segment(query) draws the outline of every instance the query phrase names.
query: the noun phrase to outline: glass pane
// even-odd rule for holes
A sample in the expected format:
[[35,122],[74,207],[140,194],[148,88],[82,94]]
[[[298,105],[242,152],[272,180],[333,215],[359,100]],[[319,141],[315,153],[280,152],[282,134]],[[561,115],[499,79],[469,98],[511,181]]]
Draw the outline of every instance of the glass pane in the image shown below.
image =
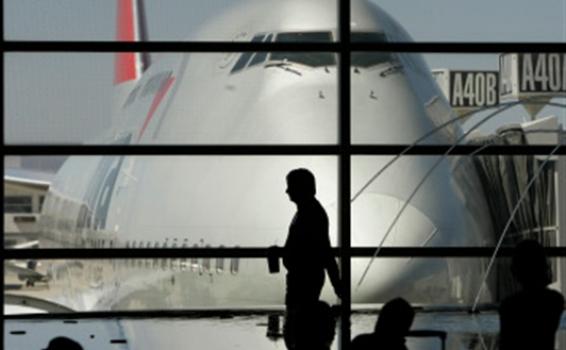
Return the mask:
[[[314,174],[316,181],[316,196],[326,211],[330,223],[329,236],[333,245],[337,245],[337,172],[336,156],[296,156],[178,156],[149,157],[80,156],[69,158],[55,176],[41,188],[31,182],[36,171],[27,171],[28,177],[15,176],[9,182],[5,181],[6,195],[20,195],[26,191],[38,202],[41,195],[46,195],[40,218],[37,214],[35,233],[41,233],[40,247],[141,247],[147,247],[148,241],[153,247],[192,246],[235,247],[284,245],[292,218],[297,208],[286,192],[286,175],[295,168],[307,168]],[[20,229],[14,222],[13,231],[18,233]],[[10,167],[6,173],[13,173]]]
[[[129,1],[111,1],[94,3],[83,0],[78,0],[67,6],[55,0],[44,1],[39,4],[29,0],[6,0],[4,3],[5,39],[10,40],[116,41],[117,33],[122,33],[122,38],[129,38],[126,23],[129,14],[134,14],[134,19],[146,17],[145,29],[132,31],[139,34],[145,30],[150,41],[235,41],[248,40],[256,34],[268,32],[286,32],[306,29],[310,31],[337,30],[337,0],[311,2],[297,1],[255,1],[211,0],[204,3],[198,0],[182,1],[176,0],[163,4],[152,1],[133,1],[138,5],[133,7]],[[123,31],[117,31],[119,22]]]
[[111,119],[112,55],[104,54],[33,54],[9,53],[5,56],[4,96],[5,100],[4,112],[5,114],[4,123],[6,130],[4,137],[5,143],[83,143],[98,137],[111,126]]
[[[276,64],[260,57],[261,53],[255,55],[264,61],[251,63],[253,53],[150,54],[155,63],[137,80],[114,73],[114,54],[26,53],[10,53],[6,55],[5,102],[5,142],[12,144],[114,144],[335,144],[337,139],[337,110],[336,65],[321,66],[292,62]],[[117,86],[113,85],[113,79],[126,79]]]
[[[358,144],[453,144],[482,143],[489,139],[496,138],[502,129],[515,129],[519,127],[531,134],[522,143],[537,144],[557,144],[559,132],[566,123],[566,55],[560,53],[486,54],[422,54],[391,52],[352,52],[351,57],[351,84],[352,142]],[[352,34],[352,40],[379,42],[385,40],[377,33],[359,32]],[[536,136],[533,130],[545,130]]]
[[460,3],[447,0],[438,0],[423,2],[386,0],[386,1],[356,1],[351,1],[351,31],[361,31],[370,29],[384,32],[390,42],[407,42],[411,41],[424,42],[560,42],[566,42],[566,32],[563,25],[566,21],[563,0],[545,0],[536,3],[524,0],[520,1],[507,0],[494,3],[488,0]]
[[[225,310],[243,308],[255,308],[259,310],[267,306],[284,309],[285,279],[284,273],[274,274],[269,273],[266,259],[224,258],[188,258],[173,259],[56,260],[18,260],[5,263],[5,286],[11,295],[24,295],[49,301],[77,311],[144,310],[164,310],[204,308]],[[146,246],[146,241],[132,242],[131,249],[142,249],[136,245]],[[19,310],[9,309],[10,313]]]
[[[97,260],[13,260],[5,262],[4,268],[5,274],[4,286],[6,293],[12,296],[25,296],[47,301],[56,304],[47,307],[28,302],[27,306],[35,311],[42,310],[59,313],[64,308],[80,311],[155,310],[196,310],[200,309],[222,311],[234,310],[235,315],[246,310],[264,313],[268,310],[275,310],[281,312],[285,309],[285,295],[286,291],[285,272],[269,273],[267,259],[261,258],[186,257],[182,258],[115,259]],[[326,282],[320,298],[331,305],[338,303],[330,282]],[[25,313],[21,303],[10,302],[4,312],[10,314]],[[145,249],[147,241],[130,242],[130,249]]]
[[[447,337],[445,343],[445,349],[483,349],[483,346],[488,349],[497,349],[498,340],[499,322],[498,315],[492,312],[483,312],[478,315],[470,315],[465,312],[459,313],[423,313],[417,312],[411,329],[416,331],[421,330],[443,331],[447,333]],[[379,313],[369,315],[360,314],[352,316],[352,334],[354,339],[357,335],[363,334],[372,333]],[[406,345],[408,349],[442,349],[442,339],[437,336],[422,337],[414,335],[406,337]],[[566,334],[566,329],[563,329],[557,333],[563,336]],[[564,349],[563,345],[557,349]]]
[[[368,309],[374,308],[397,297],[402,297],[414,306],[430,312],[469,311],[475,306],[480,310],[487,309],[496,310],[497,303],[524,289],[512,272],[510,258],[497,257],[490,266],[491,257],[456,258],[414,257],[377,257],[373,259],[367,258],[352,258],[352,303],[358,307],[367,304]],[[563,291],[565,287],[561,275],[566,262],[564,258],[548,257],[549,277],[545,282],[551,290]],[[516,247],[514,243],[505,247]]]
[[[489,258],[419,258],[415,257],[387,258],[378,257],[372,261],[368,258],[352,258],[352,304],[383,304],[396,297],[401,297],[405,299],[411,304],[432,308],[437,307],[439,308],[453,306],[467,307],[471,308],[478,294],[488,264]],[[480,303],[492,303],[497,292],[494,287],[498,272],[492,271],[489,282],[490,289],[481,292]]]
[[[357,156],[352,159],[352,246],[359,246],[469,246],[494,246],[504,232],[503,244],[513,244],[524,238],[537,238],[551,246],[564,246],[564,241],[558,238],[562,235],[557,228],[557,210],[562,207],[564,196],[565,156],[556,156],[546,161],[546,155],[536,156],[404,156],[396,158],[389,156]],[[554,182],[557,175],[559,179],[560,187]]]
[[[521,291],[521,286],[512,275],[508,258],[498,258],[486,278],[488,258],[383,258],[377,257],[360,285],[360,278],[370,262],[368,258],[356,258],[352,260],[352,307],[354,311],[352,318],[352,336],[364,333],[372,333],[385,303],[397,297],[402,297],[414,308],[415,318],[410,329],[412,331],[427,330],[447,332],[446,348],[481,349],[476,345],[480,341],[488,346],[496,344],[499,336],[500,324],[498,309],[502,300]],[[553,282],[548,285],[549,290],[564,291],[564,284],[558,272],[564,267],[564,258],[549,258],[549,264],[553,270]],[[415,334],[406,338],[408,346],[440,349],[441,339],[437,337],[423,338]],[[566,349],[565,337],[566,333],[566,316],[562,314],[556,344],[558,349]],[[476,300],[479,300],[478,309],[479,313],[469,313]],[[479,288],[485,279],[484,289]],[[553,269],[557,266],[561,266],[558,271]],[[551,295],[556,292],[546,291]]]

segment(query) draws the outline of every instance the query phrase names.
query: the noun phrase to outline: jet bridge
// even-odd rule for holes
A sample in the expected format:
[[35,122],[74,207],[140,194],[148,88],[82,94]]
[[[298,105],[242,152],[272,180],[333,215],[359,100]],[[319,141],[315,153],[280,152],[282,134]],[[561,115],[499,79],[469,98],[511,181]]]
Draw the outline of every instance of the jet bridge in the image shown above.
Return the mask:
[[[564,165],[565,157],[538,155],[489,155],[474,157],[474,164],[480,177],[487,200],[494,228],[494,241],[498,242],[509,220],[510,225],[502,241],[503,246],[513,246],[523,239],[535,239],[549,247],[563,245],[566,240],[565,224],[566,216],[560,211],[564,208],[566,186]],[[470,143],[486,145],[523,145],[548,143],[555,145],[559,142],[564,143],[564,131],[557,125],[555,116],[533,122],[506,126],[499,129],[495,135],[480,137],[470,140]],[[517,286],[510,274],[510,258],[499,258],[493,276],[496,284],[495,295],[498,300],[515,291]],[[566,270],[566,265],[562,267],[561,259],[551,259],[555,286],[564,292],[566,279],[561,276]],[[531,180],[536,177],[535,181],[530,185]],[[511,214],[516,210],[515,216]]]
[[[566,53],[506,53],[499,55],[499,69],[490,71],[437,69],[432,71],[433,76],[456,114],[463,123],[477,111],[501,107],[505,103],[521,103],[532,121],[519,124],[507,125],[498,129],[493,135],[468,138],[468,143],[486,145],[551,145],[566,144],[566,133],[556,117],[537,118],[538,113],[555,97],[566,97]],[[518,241],[529,238],[538,240],[545,246],[566,246],[566,156],[524,155],[499,155],[495,156],[475,156],[474,161],[485,192],[495,232],[494,242],[498,242],[507,222],[511,220],[509,228],[502,241],[503,245],[514,246]],[[509,273],[510,259],[499,258],[492,276],[495,285],[495,298],[501,299],[518,288]],[[551,259],[555,287],[566,293],[566,262],[564,258]],[[537,180],[529,184],[535,175]],[[511,217],[516,206],[516,214]]]

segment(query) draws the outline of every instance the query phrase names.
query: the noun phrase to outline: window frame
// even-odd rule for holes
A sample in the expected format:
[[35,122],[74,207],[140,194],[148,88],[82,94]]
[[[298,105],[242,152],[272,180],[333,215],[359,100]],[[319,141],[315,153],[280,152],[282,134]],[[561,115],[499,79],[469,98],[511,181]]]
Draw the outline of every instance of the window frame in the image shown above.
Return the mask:
[[[459,145],[452,147],[445,145],[352,145],[350,134],[350,78],[351,74],[350,55],[352,51],[365,51],[431,53],[490,53],[513,52],[548,52],[548,43],[511,43],[483,42],[469,43],[457,42],[441,43],[429,42],[407,43],[367,43],[350,41],[350,4],[348,0],[338,0],[338,36],[337,41],[330,43],[227,42],[131,42],[7,41],[2,38],[2,56],[9,52],[114,52],[118,51],[151,52],[252,52],[248,64],[253,60],[254,52],[301,52],[305,51],[338,53],[338,144],[325,146],[311,145],[217,145],[205,146],[183,145],[87,145],[79,147],[68,145],[7,145],[4,138],[4,156],[19,155],[103,155],[110,156],[129,155],[333,155],[338,157],[338,247],[332,249],[335,256],[340,259],[343,295],[342,300],[339,345],[340,349],[348,349],[351,336],[348,320],[351,314],[351,258],[356,257],[372,257],[377,247],[351,247],[350,227],[351,217],[350,197],[351,160],[354,155],[395,155],[402,154],[425,155],[444,155],[447,151],[450,155],[515,154],[549,154],[555,146],[532,145],[528,146],[479,146]],[[267,249],[238,247],[230,248],[159,248],[156,244],[154,248],[134,249],[123,248],[12,250],[2,247],[3,260],[16,259],[49,259],[144,258],[148,259],[167,258],[186,258],[189,263],[188,268],[192,270],[194,259],[219,257],[231,259],[228,273],[237,274],[239,258],[267,258]],[[493,253],[493,247],[472,248],[468,247],[437,248],[415,247],[386,247],[379,250],[379,257],[490,257]],[[549,256],[566,257],[566,247],[546,248]],[[512,251],[502,247],[497,256],[510,256]],[[553,51],[565,52],[566,48],[561,42]],[[566,147],[562,145],[556,154],[566,155]],[[138,315],[153,315],[148,311],[139,311]],[[55,319],[62,315],[50,315]],[[19,319],[5,316],[5,319]]]

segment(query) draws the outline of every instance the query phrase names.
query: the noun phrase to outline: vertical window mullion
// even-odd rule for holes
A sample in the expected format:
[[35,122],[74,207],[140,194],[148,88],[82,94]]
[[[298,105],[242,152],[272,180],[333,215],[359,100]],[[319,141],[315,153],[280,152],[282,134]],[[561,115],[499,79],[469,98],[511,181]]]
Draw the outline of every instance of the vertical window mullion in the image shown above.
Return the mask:
[[351,297],[351,263],[350,248],[351,244],[350,229],[350,196],[351,159],[350,136],[350,0],[338,0],[338,38],[340,45],[338,64],[339,71],[337,84],[339,96],[339,119],[338,132],[339,138],[338,142],[339,146],[338,189],[339,193],[338,204],[339,202],[338,218],[340,254],[341,280],[342,285],[341,314],[341,330],[339,340],[339,349],[344,350],[349,349],[351,336],[350,331]]

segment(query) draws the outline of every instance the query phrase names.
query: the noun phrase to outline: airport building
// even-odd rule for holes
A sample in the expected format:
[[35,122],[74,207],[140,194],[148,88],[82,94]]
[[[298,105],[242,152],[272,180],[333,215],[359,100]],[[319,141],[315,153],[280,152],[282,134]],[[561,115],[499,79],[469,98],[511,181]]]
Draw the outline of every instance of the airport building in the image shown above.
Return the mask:
[[50,184],[54,178],[54,174],[45,173],[17,168],[5,168],[4,183],[4,244],[9,247],[25,241],[34,241],[38,230],[37,226],[42,206]]

